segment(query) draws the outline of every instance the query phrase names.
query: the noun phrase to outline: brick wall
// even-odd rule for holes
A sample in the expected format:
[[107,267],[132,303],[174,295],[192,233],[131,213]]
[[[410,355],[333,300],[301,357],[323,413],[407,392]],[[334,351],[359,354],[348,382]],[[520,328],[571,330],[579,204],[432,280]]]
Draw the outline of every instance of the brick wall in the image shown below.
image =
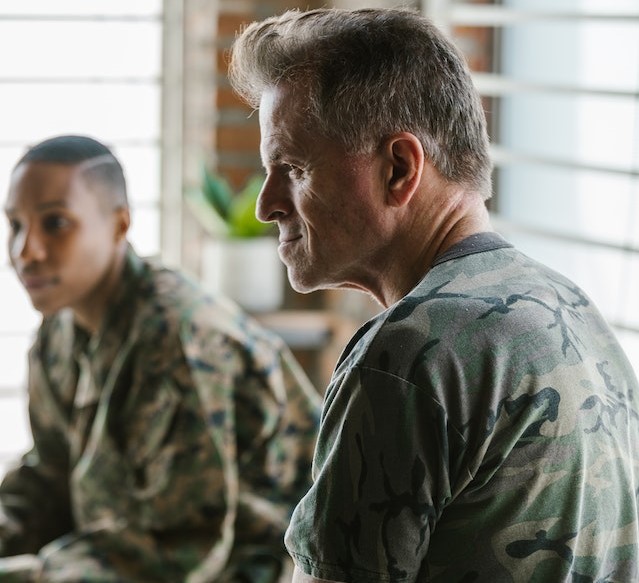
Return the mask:
[[[452,28],[451,35],[454,41],[466,58],[470,69],[474,72],[489,73],[499,71],[499,64],[495,59],[496,52],[495,48],[499,43],[500,29],[492,26],[457,26]],[[496,97],[483,96],[482,101],[484,110],[486,115],[488,131],[491,139],[498,134],[498,126],[500,99]],[[470,3],[490,5],[495,4],[495,0],[466,0]],[[487,202],[491,209],[496,202],[496,196]],[[494,186],[497,182],[498,173],[494,172],[493,177]]]
[[252,111],[235,96],[229,86],[226,74],[227,68],[226,52],[233,40],[235,34],[244,24],[294,8],[312,8],[314,3],[272,0],[256,2],[250,1],[240,2],[233,0],[221,2],[217,25],[218,33],[215,44],[217,69],[215,105],[218,115],[215,130],[216,158],[214,164],[218,172],[226,177],[236,187],[240,186],[253,174],[262,170],[259,155],[259,142],[260,138],[257,113],[251,115]]

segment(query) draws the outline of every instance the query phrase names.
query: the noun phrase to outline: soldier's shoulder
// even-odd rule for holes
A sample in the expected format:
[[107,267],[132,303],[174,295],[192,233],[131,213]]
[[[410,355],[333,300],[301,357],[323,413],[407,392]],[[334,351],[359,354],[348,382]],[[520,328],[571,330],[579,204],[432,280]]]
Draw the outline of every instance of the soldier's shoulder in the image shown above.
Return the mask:
[[200,342],[218,337],[248,349],[252,347],[256,350],[266,350],[280,349],[282,342],[277,336],[263,327],[231,299],[206,292],[196,280],[183,272],[175,269],[171,269],[156,262],[147,261],[144,276],[140,280],[139,299],[140,313],[136,319],[149,335],[169,335],[183,342],[193,340]]

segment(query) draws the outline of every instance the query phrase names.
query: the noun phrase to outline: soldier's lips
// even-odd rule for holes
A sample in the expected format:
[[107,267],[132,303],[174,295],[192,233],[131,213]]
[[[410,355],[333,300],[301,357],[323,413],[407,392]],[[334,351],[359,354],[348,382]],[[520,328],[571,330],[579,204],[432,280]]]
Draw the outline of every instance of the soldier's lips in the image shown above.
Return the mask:
[[52,276],[21,276],[21,280],[26,290],[30,293],[37,293],[53,287],[59,283],[59,278]]

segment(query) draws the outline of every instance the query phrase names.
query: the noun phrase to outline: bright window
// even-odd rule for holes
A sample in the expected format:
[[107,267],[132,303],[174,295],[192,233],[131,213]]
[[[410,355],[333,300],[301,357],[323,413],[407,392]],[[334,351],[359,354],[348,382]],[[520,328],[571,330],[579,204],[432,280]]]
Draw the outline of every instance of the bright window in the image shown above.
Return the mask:
[[[0,128],[0,183],[5,193],[12,166],[28,145],[57,134],[76,133],[91,135],[111,146],[122,162],[128,179],[132,218],[131,241],[139,253],[146,255],[160,253],[160,206],[162,20],[162,0],[21,0],[0,0],[0,80]],[[9,459],[29,446],[30,439],[27,427],[24,384],[26,375],[26,353],[40,319],[9,267],[6,248],[7,224],[4,219],[0,223],[0,288],[3,292],[0,307],[0,475]]]

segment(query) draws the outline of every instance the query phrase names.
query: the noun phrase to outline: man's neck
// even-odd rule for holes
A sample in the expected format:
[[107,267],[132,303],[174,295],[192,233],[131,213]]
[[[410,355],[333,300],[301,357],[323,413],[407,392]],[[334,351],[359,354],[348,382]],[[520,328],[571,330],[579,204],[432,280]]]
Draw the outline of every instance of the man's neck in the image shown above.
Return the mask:
[[437,197],[429,207],[435,211],[430,213],[428,208],[415,211],[403,229],[403,236],[398,239],[399,245],[393,252],[393,261],[389,265],[389,270],[380,276],[381,293],[373,295],[383,306],[387,307],[398,301],[412,290],[431,268],[437,257],[457,243],[476,233],[492,231],[488,213],[483,200],[480,195],[470,192],[448,192],[445,198]]
[[126,257],[127,246],[124,242],[123,244],[114,255],[113,259],[104,276],[93,291],[77,306],[73,308],[74,317],[76,324],[85,329],[92,337],[100,331],[104,318],[108,310],[109,306],[121,283]]

